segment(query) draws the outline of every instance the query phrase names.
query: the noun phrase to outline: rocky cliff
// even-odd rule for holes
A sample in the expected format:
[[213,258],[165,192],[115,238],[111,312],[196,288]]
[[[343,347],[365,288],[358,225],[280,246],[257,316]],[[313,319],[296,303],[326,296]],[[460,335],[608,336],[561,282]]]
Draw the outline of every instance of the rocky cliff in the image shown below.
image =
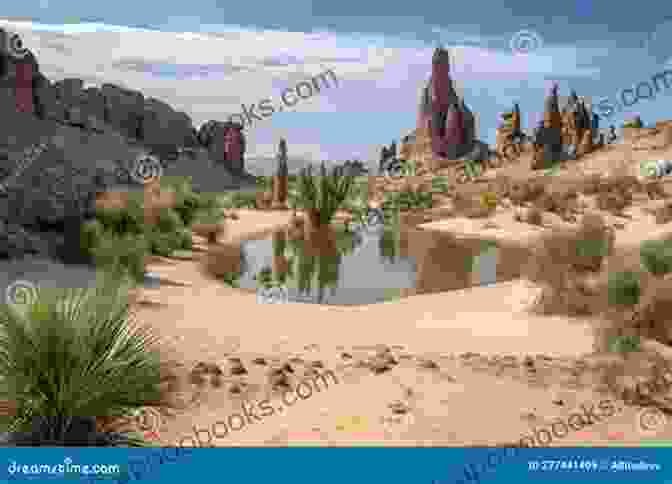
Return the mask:
[[[16,49],[16,42],[8,42],[9,33],[0,28],[1,45],[5,46],[0,55],[0,257],[14,257],[31,252],[44,252],[49,243],[44,240],[45,230],[61,231],[66,219],[87,217],[92,213],[95,195],[123,182],[117,176],[120,164],[130,164],[144,152],[158,154],[164,165],[164,175],[191,175],[197,189],[209,191],[237,188],[254,180],[244,169],[245,139],[241,125],[210,121],[197,130],[187,114],[175,110],[166,103],[127,88],[111,84],[84,88],[83,80],[74,78],[51,80],[41,73],[37,58],[27,48]],[[167,154],[174,155],[168,164]]]

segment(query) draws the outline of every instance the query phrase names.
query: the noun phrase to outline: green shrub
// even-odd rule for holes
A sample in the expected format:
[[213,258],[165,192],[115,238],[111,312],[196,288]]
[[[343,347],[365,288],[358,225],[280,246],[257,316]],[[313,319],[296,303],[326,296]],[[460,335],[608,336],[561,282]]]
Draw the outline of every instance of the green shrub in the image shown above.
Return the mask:
[[167,209],[160,212],[159,217],[157,222],[156,227],[160,232],[169,233],[174,233],[183,228],[184,224],[178,212],[172,209]]
[[145,272],[145,257],[148,253],[150,248],[149,244],[145,237],[133,235],[126,235],[120,236],[108,233],[103,235],[99,245],[93,249],[93,255],[97,266],[109,270],[114,273],[121,274],[127,273],[136,281],[143,281]]
[[147,240],[151,253],[154,254],[165,257],[169,257],[173,252],[182,248],[183,238],[179,232],[164,232],[155,229],[148,233]]
[[607,288],[608,301],[610,305],[619,306],[634,306],[639,302],[641,294],[640,274],[630,271],[625,271],[610,275]]
[[9,438],[9,445],[34,446],[97,446],[142,445],[141,441],[124,435],[93,431],[81,426],[82,420],[92,425],[97,417],[119,417],[134,408],[164,404],[160,384],[162,373],[158,339],[147,326],[140,326],[133,318],[128,300],[129,281],[107,275],[93,288],[37,290],[32,301],[23,307],[0,304],[0,399],[15,403],[22,419],[16,422]]
[[104,228],[102,224],[99,220],[94,219],[86,222],[82,226],[81,230],[80,245],[83,251],[90,254],[94,247],[98,246],[102,237],[104,232]]
[[128,203],[126,207],[119,209],[101,209],[96,212],[96,218],[103,226],[106,231],[110,231],[118,235],[133,234],[142,234],[144,230],[144,210],[141,197],[135,196],[129,196]]
[[640,247],[640,258],[643,266],[652,274],[658,276],[672,272],[672,241],[644,241]]
[[187,229],[183,229],[178,231],[179,243],[179,248],[183,250],[191,250],[193,245],[192,234],[191,230]]
[[433,207],[433,197],[431,192],[423,192],[403,191],[401,192],[387,192],[385,195],[383,205],[383,209],[394,208],[399,208],[400,210],[423,209],[428,209]]
[[614,338],[613,338],[609,346],[609,351],[617,353],[626,353],[631,352],[640,351],[641,347],[641,338],[638,336],[619,336]]

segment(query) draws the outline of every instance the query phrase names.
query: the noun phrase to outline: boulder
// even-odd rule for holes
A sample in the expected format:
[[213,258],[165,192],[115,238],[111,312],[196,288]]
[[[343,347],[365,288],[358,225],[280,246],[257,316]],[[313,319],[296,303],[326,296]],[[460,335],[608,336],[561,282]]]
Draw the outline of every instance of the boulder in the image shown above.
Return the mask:
[[142,127],[142,120],[144,113],[144,96],[139,92],[127,89],[111,84],[102,84],[101,91],[105,101],[105,122],[109,123],[112,127],[128,138],[135,139],[139,139]]
[[159,147],[168,144],[174,144],[178,146],[193,146],[196,141],[190,117],[184,113],[175,111],[172,107],[165,103],[154,98],[150,98],[145,101],[143,115],[141,125],[141,136],[144,144],[150,148]]

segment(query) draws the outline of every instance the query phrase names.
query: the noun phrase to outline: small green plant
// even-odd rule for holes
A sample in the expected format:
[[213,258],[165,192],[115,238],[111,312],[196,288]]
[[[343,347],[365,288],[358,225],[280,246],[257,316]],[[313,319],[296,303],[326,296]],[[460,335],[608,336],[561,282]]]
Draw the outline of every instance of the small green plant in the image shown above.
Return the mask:
[[431,192],[401,191],[403,192],[387,192],[384,197],[383,208],[383,212],[387,208],[395,207],[401,210],[422,209],[428,209],[433,207],[433,197]]
[[477,178],[484,172],[483,163],[468,159],[463,163],[465,163],[464,170],[468,178],[472,180]]
[[176,232],[184,227],[183,222],[178,212],[172,209],[165,209],[160,212],[156,227],[160,232],[168,233],[172,233]]
[[162,369],[158,339],[148,326],[141,326],[133,318],[128,299],[129,281],[114,274],[102,274],[95,288],[57,289],[38,289],[27,306],[18,308],[11,305],[0,304],[0,399],[16,403],[18,410],[17,430],[9,435],[9,445],[26,446],[93,446],[142,445],[141,441],[125,435],[96,431],[95,417],[114,417],[126,415],[130,409],[148,406],[164,406],[160,385]]
[[608,303],[614,306],[633,306],[639,303],[641,293],[641,289],[640,274],[632,271],[616,272],[609,277],[607,289]]
[[150,247],[148,242],[145,237],[129,235],[120,236],[108,233],[102,237],[99,245],[95,247],[92,251],[97,266],[115,273],[122,274],[128,273],[136,282],[144,281],[145,267],[145,258],[149,251]]
[[632,352],[636,352],[641,350],[641,338],[638,336],[617,336],[619,337],[614,337],[609,346],[609,351],[616,353],[620,353],[622,354]]
[[180,232],[176,231],[172,232],[162,231],[155,228],[148,231],[147,240],[150,252],[163,257],[170,257],[174,251],[181,249],[184,239]]
[[322,163],[319,176],[312,176],[312,165],[302,170],[297,187],[298,193],[298,198],[297,203],[304,209],[316,213],[320,225],[324,226],[328,225],[338,209],[345,201],[351,190],[355,177],[351,175],[339,174],[335,169],[330,176],[327,173],[326,165]]
[[102,223],[98,220],[94,219],[86,222],[82,224],[81,231],[80,248],[87,253],[91,253],[93,248],[99,245],[100,241],[103,236],[104,230]]
[[260,191],[264,192],[272,190],[273,184],[273,182],[272,177],[268,176],[257,176],[256,178],[256,182],[257,190]]
[[661,241],[646,241],[641,244],[640,249],[640,257],[642,265],[652,274],[656,276],[660,276],[672,272],[672,241],[659,240]]
[[450,186],[449,182],[448,177],[444,176],[437,176],[432,178],[431,182],[432,188],[432,192],[437,193],[446,193],[450,190]]
[[252,209],[256,208],[257,199],[256,196],[257,192],[252,192],[243,191],[239,192],[228,192],[220,197],[223,207],[229,209],[233,208],[238,209],[245,208]]

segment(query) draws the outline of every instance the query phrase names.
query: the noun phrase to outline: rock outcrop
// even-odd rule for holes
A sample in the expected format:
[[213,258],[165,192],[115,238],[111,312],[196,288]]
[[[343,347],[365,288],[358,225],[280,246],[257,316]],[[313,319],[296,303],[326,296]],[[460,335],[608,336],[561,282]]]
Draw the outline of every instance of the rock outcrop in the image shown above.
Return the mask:
[[[139,155],[150,152],[175,156],[174,164],[164,174],[193,175],[195,184],[206,190],[232,189],[252,182],[244,170],[245,141],[241,127],[217,122],[201,150],[198,134],[189,116],[156,99],[146,98],[142,93],[111,84],[85,88],[82,79],[68,78],[53,82],[40,72],[39,64],[33,53],[25,49],[18,55],[7,48],[7,33],[0,28],[0,44],[6,47],[0,53],[0,126],[0,220],[0,257],[11,257],[52,248],[45,231],[50,230],[60,232],[73,220],[82,220],[93,213],[96,195],[124,182],[117,177],[120,164],[132,164]],[[42,144],[44,148],[38,156],[28,155],[27,151]],[[191,148],[190,154],[181,148]]]
[[244,157],[246,142],[242,125],[232,122],[221,122],[212,120],[203,124],[198,132],[197,138],[201,145],[207,148],[211,156],[214,160],[223,164],[234,174],[242,174],[244,170]]
[[436,48],[432,60],[432,72],[431,77],[422,91],[417,124],[417,132],[428,130],[431,138],[432,151],[435,156],[448,159],[457,159],[470,152],[473,147],[475,132],[475,123],[473,115],[464,102],[458,96],[454,89],[450,73],[450,61],[448,51],[442,48]]

